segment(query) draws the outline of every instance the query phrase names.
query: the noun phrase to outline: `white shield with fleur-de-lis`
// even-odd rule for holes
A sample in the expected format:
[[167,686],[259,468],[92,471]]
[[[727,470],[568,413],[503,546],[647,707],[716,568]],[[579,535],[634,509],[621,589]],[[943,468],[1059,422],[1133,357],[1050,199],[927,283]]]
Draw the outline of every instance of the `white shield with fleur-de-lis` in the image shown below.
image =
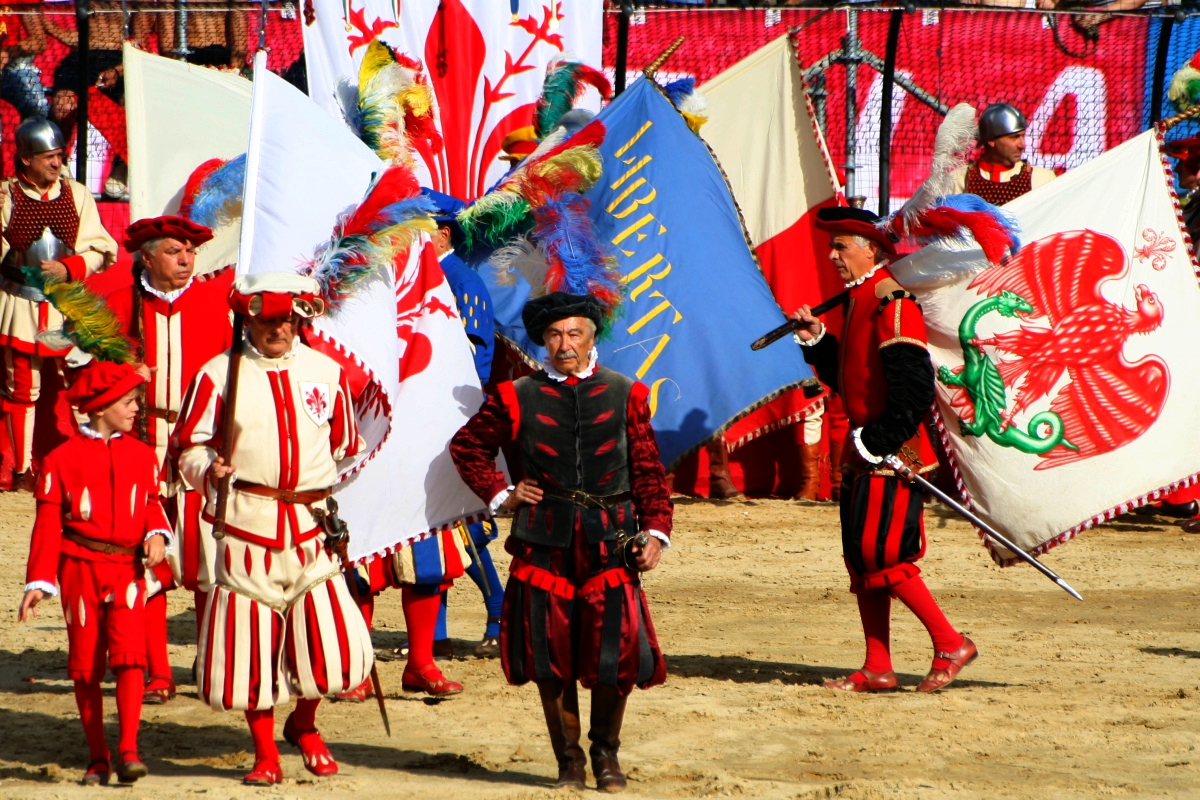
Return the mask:
[[300,382],[299,386],[303,405],[308,416],[319,426],[324,425],[330,418],[332,414],[332,399],[329,385],[325,383]]

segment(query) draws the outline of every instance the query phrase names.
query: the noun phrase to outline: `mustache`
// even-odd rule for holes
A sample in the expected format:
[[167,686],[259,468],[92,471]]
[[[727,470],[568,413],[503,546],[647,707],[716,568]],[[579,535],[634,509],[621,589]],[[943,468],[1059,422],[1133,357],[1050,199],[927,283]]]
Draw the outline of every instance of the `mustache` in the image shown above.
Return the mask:
[[555,357],[556,360],[563,360],[571,358],[578,358],[578,355],[576,351],[572,349],[573,350],[562,351],[558,353]]

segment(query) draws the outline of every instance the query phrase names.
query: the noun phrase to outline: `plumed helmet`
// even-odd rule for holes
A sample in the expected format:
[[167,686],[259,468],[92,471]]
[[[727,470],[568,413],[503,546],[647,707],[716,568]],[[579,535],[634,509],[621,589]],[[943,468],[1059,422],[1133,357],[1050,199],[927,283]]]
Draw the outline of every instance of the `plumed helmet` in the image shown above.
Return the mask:
[[978,125],[979,131],[978,141],[982,144],[997,138],[1022,131],[1027,128],[1027,121],[1023,114],[1009,103],[997,103],[987,107],[980,116]]
[[35,117],[26,120],[17,127],[15,133],[16,154],[18,159],[22,157],[33,155],[65,147],[65,140],[58,126],[47,119]]

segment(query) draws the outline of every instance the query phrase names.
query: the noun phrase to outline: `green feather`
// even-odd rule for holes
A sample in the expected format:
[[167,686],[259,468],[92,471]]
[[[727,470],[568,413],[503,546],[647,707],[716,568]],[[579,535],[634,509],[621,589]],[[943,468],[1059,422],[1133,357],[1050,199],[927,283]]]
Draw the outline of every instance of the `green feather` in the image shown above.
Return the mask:
[[101,298],[86,288],[83,282],[46,282],[46,287],[43,291],[47,298],[64,317],[63,333],[81,350],[100,360],[121,363],[135,363],[129,340],[125,337],[121,322]]
[[509,192],[497,191],[482,198],[459,215],[457,220],[464,233],[465,247],[468,252],[474,251],[479,243],[493,250],[505,244],[513,237],[531,229],[533,225],[532,211],[528,202],[519,195]]
[[572,109],[580,88],[578,74],[580,64],[573,62],[558,62],[548,73],[544,83],[542,92],[537,102],[535,124],[535,133],[539,139],[543,138],[554,129],[561,117]]

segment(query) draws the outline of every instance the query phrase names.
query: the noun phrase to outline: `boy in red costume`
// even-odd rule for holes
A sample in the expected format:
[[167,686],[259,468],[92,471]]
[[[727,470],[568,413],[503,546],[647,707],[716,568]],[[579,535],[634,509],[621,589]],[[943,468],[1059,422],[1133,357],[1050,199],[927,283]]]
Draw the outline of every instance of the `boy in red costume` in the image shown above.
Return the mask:
[[149,773],[138,757],[137,746],[146,658],[144,624],[145,590],[144,571],[162,562],[171,543],[170,528],[158,499],[158,466],[153,449],[129,435],[138,413],[138,395],[144,378],[131,366],[95,360],[81,371],[67,397],[90,419],[78,434],[48,454],[36,485],[37,513],[28,561],[26,590],[18,612],[20,622],[36,615],[36,605],[59,586],[69,639],[68,674],[75,682],[75,695],[90,750],[90,761],[83,779],[84,784],[107,783],[112,767],[104,733],[101,682],[106,672],[105,655],[116,676],[116,693],[120,730],[117,771],[120,782],[133,782]]

